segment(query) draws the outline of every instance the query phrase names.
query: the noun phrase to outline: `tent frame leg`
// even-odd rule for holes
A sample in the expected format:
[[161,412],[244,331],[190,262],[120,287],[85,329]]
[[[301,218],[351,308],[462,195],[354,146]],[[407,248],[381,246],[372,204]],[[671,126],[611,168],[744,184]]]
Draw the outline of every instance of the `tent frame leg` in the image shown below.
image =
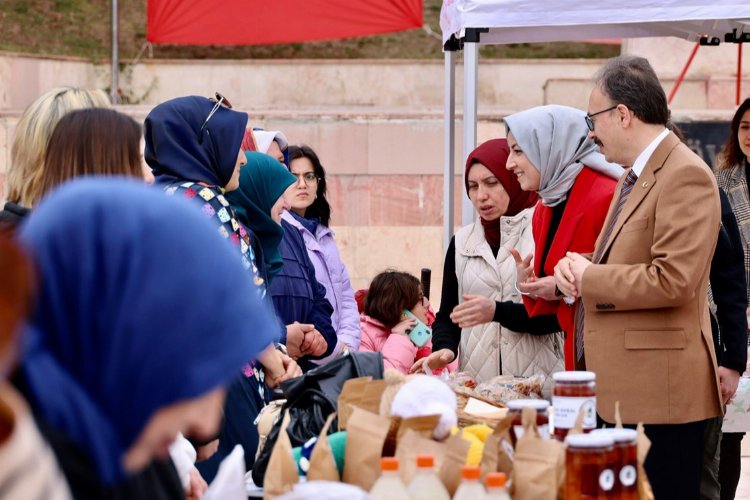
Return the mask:
[[[478,72],[479,42],[465,41],[463,49],[464,55],[464,62],[463,66],[464,78],[463,121],[463,161],[465,162],[471,152],[476,148],[477,142],[477,92]],[[462,196],[462,226],[474,223],[475,212],[469,196]]]
[[443,206],[444,213],[443,222],[443,253],[446,253],[451,239],[453,235],[455,206],[454,202],[455,182],[455,80],[456,52],[447,49],[444,53],[445,79],[446,85],[444,99],[445,108],[444,112],[445,140],[444,139]]

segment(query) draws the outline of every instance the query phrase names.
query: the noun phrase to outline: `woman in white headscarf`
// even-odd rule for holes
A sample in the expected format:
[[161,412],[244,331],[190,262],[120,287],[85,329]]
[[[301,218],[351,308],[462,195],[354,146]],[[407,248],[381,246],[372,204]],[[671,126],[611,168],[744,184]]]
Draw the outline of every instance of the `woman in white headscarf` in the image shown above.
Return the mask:
[[288,148],[289,144],[285,135],[279,131],[269,131],[261,129],[255,129],[247,128],[244,135],[242,145],[243,151],[255,151],[269,155],[281,163],[288,167],[289,161]]
[[518,288],[524,295],[524,303],[529,317],[556,314],[561,328],[566,334],[564,350],[566,370],[575,369],[574,325],[575,305],[567,303],[556,292],[553,276],[555,264],[568,252],[591,253],[605,220],[618,178],[623,172],[622,167],[607,162],[594,141],[589,138],[584,112],[567,106],[549,105],[534,108],[508,116],[506,122],[508,143],[511,150],[506,166],[517,177],[522,189],[537,192],[541,200],[535,211],[532,224],[535,247],[533,264],[530,256],[515,255],[519,266]]

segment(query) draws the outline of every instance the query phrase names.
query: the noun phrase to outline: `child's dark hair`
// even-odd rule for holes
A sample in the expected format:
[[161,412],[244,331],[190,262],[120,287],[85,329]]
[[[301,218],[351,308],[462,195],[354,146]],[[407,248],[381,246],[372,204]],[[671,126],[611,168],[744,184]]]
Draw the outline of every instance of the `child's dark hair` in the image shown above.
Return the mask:
[[404,309],[411,310],[420,300],[421,296],[420,281],[412,274],[389,269],[375,276],[370,285],[364,300],[364,313],[374,319],[379,321],[389,328],[394,327],[401,319],[401,314]]

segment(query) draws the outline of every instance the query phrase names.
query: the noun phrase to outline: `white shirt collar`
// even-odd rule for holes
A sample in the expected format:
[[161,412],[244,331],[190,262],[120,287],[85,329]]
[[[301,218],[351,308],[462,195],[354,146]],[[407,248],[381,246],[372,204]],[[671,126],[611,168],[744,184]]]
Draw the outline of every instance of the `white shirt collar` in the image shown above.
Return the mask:
[[639,177],[653,153],[665,137],[669,134],[669,130],[665,128],[641,153],[637,158],[633,165],[631,170]]

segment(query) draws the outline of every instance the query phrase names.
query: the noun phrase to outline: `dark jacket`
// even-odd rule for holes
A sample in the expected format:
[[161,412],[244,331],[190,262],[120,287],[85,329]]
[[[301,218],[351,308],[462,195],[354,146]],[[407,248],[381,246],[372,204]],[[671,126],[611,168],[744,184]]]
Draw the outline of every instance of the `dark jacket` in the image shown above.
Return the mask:
[[43,435],[50,445],[70,487],[73,497],[77,500],[123,500],[138,499],[163,500],[184,499],[185,495],[177,472],[171,460],[153,462],[144,470],[113,486],[105,486],[99,482],[97,472],[87,454],[67,437],[61,433],[52,429],[41,421],[37,421]]
[[27,208],[12,202],[6,202],[4,208],[0,213],[0,229],[6,228],[15,229],[31,211]]
[[[313,324],[326,340],[328,346],[324,354],[311,359],[319,359],[329,355],[335,347],[337,339],[331,320],[333,308],[325,296],[325,288],[316,280],[314,267],[309,258],[302,237],[295,227],[283,220],[284,235],[279,248],[283,261],[283,266],[270,285],[268,289],[272,297],[277,314],[286,326],[295,322]],[[300,365],[303,369],[313,367],[302,357]],[[282,344],[287,341],[283,337]]]
[[744,269],[744,251],[738,226],[730,203],[724,191],[720,188],[721,212],[722,221],[715,251],[711,264],[710,279],[713,300],[716,305],[716,314],[711,316],[711,324],[718,365],[736,370],[741,373],[745,371],[747,356],[747,321],[746,310],[748,305],[746,293],[747,287]]

